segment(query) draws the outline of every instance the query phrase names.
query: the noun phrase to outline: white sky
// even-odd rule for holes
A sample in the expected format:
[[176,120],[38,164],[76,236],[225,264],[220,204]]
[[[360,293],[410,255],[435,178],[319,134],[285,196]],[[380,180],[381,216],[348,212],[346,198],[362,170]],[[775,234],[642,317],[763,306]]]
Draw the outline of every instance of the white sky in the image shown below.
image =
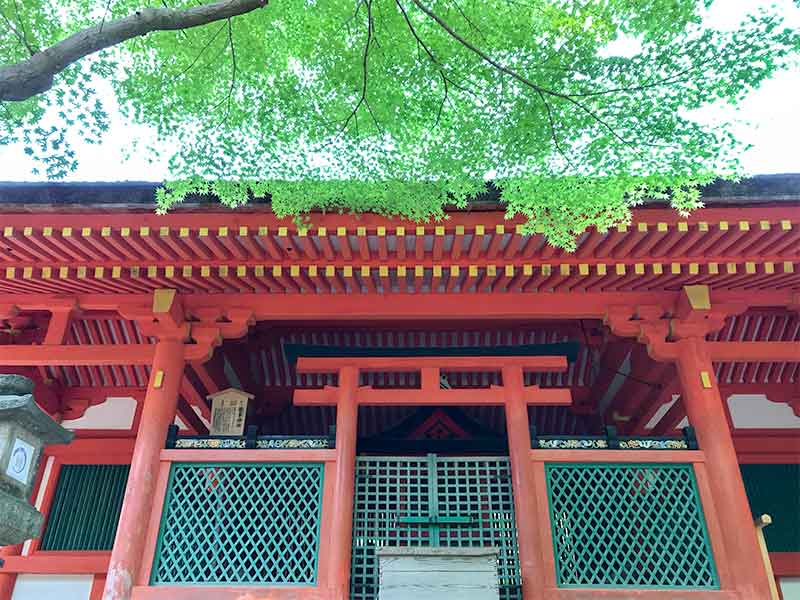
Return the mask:
[[[747,174],[800,173],[800,153],[797,149],[797,141],[800,137],[800,68],[780,73],[748,96],[736,110],[722,104],[711,106],[697,113],[695,118],[704,123],[734,121],[733,129],[738,138],[753,146],[742,158]],[[158,181],[169,178],[165,163],[150,164],[140,156],[133,156],[126,160],[125,152],[136,138],[142,143],[152,142],[155,136],[145,127],[131,124],[117,112],[109,87],[104,94],[98,85],[111,116],[111,127],[100,146],[81,144],[76,148],[80,162],[78,169],[65,179],[73,181],[116,181],[129,180]],[[776,6],[785,16],[787,26],[800,28],[800,8],[791,0],[717,0],[707,16],[707,22],[714,27],[735,27],[749,12],[772,5]],[[0,147],[0,181],[33,181],[43,179],[30,173],[34,163],[22,152],[22,145]]]

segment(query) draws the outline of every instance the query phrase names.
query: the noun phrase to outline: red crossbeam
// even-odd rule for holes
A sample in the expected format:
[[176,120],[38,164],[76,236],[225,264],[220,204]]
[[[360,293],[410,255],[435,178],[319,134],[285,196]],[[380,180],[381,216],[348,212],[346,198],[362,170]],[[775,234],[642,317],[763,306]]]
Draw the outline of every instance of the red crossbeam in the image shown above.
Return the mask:
[[[0,345],[0,366],[70,366],[93,365],[152,365],[156,345],[152,344],[122,344],[113,346],[67,345],[38,346],[8,345]],[[205,359],[208,349],[205,345],[187,345],[186,354],[187,360]]]
[[[493,386],[479,389],[469,388],[428,390],[424,389],[376,389],[369,386],[357,388],[355,395],[357,404],[376,406],[407,406],[424,405],[447,406],[503,406],[506,402],[507,396],[504,386]],[[571,390],[567,388],[540,388],[536,386],[529,386],[522,389],[523,403],[529,405],[568,406],[572,404]],[[325,406],[336,405],[339,397],[338,388],[329,385],[322,389],[298,389],[294,390],[293,403],[297,406]]]
[[[478,372],[515,370],[523,372],[564,372],[568,366],[566,357],[562,356],[479,356],[479,357],[304,357],[298,358],[297,373],[341,373],[342,368],[362,372],[421,372],[421,387],[417,389],[376,389],[369,386],[359,387],[353,391],[356,403],[360,405],[410,406],[417,405],[470,406],[505,405],[509,397],[509,392],[518,392],[525,405],[571,405],[572,401],[570,389],[542,389],[537,386],[521,387],[522,375],[515,378],[519,383],[516,390],[507,385],[476,389],[472,388],[441,389],[439,380],[441,371],[453,372],[457,371]],[[321,389],[295,390],[293,400],[295,405],[302,406],[336,405],[341,397],[341,388],[327,386]]]
[[441,357],[430,356],[428,357],[300,357],[297,362],[297,373],[336,373],[343,367],[350,366],[358,368],[360,372],[418,372],[425,368],[436,368],[448,372],[483,372],[498,371],[505,367],[521,367],[524,372],[564,372],[569,367],[565,356],[499,356]]

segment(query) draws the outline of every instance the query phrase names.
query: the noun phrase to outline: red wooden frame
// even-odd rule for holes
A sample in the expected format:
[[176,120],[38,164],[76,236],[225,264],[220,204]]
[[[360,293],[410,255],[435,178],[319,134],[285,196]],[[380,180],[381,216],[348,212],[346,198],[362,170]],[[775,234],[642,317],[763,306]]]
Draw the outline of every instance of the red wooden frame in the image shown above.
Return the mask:
[[[516,357],[491,356],[469,357],[443,357],[332,357],[318,358],[300,357],[297,362],[297,373],[341,373],[343,369],[354,369],[358,372],[421,372],[421,387],[417,389],[377,389],[370,386],[361,386],[354,390],[356,405],[391,406],[432,405],[449,406],[474,406],[505,405],[510,386],[518,385],[503,381],[503,385],[486,388],[452,389],[440,389],[440,375],[442,371],[490,372],[508,369],[519,369],[523,372],[564,372],[568,366],[566,356],[538,356]],[[567,406],[572,404],[571,390],[566,388],[540,388],[536,386],[523,386],[521,377],[518,391],[527,405],[552,405]],[[294,391],[293,403],[298,406],[312,406],[337,405],[340,389],[331,385],[320,389],[299,389]]]

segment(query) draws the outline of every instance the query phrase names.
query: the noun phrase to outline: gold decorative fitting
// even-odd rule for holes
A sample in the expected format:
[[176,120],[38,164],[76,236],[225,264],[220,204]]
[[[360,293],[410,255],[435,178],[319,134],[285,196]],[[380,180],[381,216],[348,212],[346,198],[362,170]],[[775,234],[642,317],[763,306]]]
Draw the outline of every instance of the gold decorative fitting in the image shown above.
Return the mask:
[[157,370],[154,375],[153,382],[153,389],[159,389],[163,386],[164,378],[164,370]]
[[705,285],[690,285],[683,288],[690,306],[693,310],[711,310],[710,293],[709,287]]
[[712,381],[709,372],[705,371],[701,371],[700,374],[702,387],[705,389],[712,389]]

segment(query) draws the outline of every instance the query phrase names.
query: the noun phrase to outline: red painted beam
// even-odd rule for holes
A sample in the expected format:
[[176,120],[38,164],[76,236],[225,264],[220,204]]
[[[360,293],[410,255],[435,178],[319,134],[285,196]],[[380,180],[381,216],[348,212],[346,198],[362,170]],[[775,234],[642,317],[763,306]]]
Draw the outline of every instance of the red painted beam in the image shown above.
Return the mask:
[[767,341],[765,342],[706,342],[713,362],[722,362],[751,361],[770,362],[800,362],[800,342],[781,342]]
[[769,555],[773,570],[774,575],[778,577],[800,577],[800,552],[770,552]]
[[750,433],[745,430],[736,430],[732,436],[735,449],[741,463],[790,463],[795,464],[800,462],[800,437],[795,430],[782,430],[779,435],[767,435]]
[[128,345],[106,346],[58,345],[46,346],[0,346],[0,365],[7,366],[26,366],[47,365],[51,366],[128,364],[133,365],[148,365],[152,363],[155,351],[155,346],[150,344],[126,344]]
[[[407,389],[377,389],[370,387],[361,387],[356,392],[356,400],[359,405],[384,406],[416,406],[420,405],[451,406],[503,406],[506,401],[506,393],[501,385],[483,389],[463,389],[437,390]],[[541,388],[531,386],[523,388],[522,394],[524,402],[529,405],[568,406],[572,404],[571,391],[566,388]],[[327,385],[324,389],[295,390],[293,402],[296,406],[323,406],[336,405],[338,398],[338,388]]]
[[38,552],[29,556],[4,556],[4,564],[0,573],[53,574],[90,574],[107,572],[110,558],[110,552]]
[[416,372],[426,368],[437,368],[451,372],[480,372],[495,371],[503,367],[521,366],[525,372],[564,372],[569,367],[565,356],[479,356],[473,357],[431,356],[424,357],[300,357],[297,362],[297,373],[336,373],[343,367],[350,366],[358,368],[362,372]]
[[[524,296],[515,294],[501,295],[477,294],[471,297],[458,294],[416,295],[412,297],[401,294],[376,297],[367,295],[352,296],[306,295],[288,297],[283,294],[229,294],[221,295],[193,294],[185,297],[184,306],[190,314],[197,308],[212,305],[222,308],[239,308],[253,310],[256,320],[295,320],[300,313],[306,320],[408,320],[429,319],[435,321],[462,319],[552,319],[603,318],[609,306],[674,305],[680,295],[680,291],[591,292],[578,294],[563,292]],[[148,311],[152,306],[152,294],[77,294],[71,295],[14,293],[0,295],[0,305],[14,305],[21,310],[48,310],[51,301],[74,297],[81,309],[118,311],[127,307]],[[743,302],[752,307],[777,307],[788,306],[796,301],[797,292],[787,289],[746,291],[715,291],[713,297],[714,304]]]
[[[155,344],[124,344],[109,346],[68,345],[38,346],[6,345],[0,346],[0,366],[74,366],[97,365],[151,365],[155,354]],[[186,345],[186,358],[193,360],[205,358],[205,347],[198,345]]]

